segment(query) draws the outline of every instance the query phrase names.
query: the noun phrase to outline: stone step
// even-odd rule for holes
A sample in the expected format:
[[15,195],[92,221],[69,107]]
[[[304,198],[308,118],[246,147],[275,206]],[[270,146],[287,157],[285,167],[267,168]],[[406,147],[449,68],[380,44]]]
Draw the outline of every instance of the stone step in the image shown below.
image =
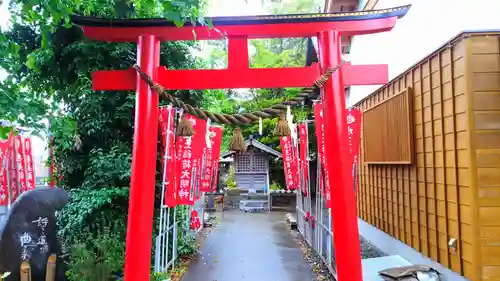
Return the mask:
[[292,230],[296,230],[297,228],[297,221],[295,217],[290,213],[287,213],[285,217],[287,222],[290,226],[291,231]]
[[241,197],[242,200],[268,200],[268,195],[264,194],[242,194]]
[[243,211],[253,212],[254,211],[263,211],[268,210],[268,207],[269,205],[267,200],[241,200],[239,205],[239,209]]
[[263,212],[267,210],[266,208],[262,207],[244,207],[239,209],[242,211],[247,212]]

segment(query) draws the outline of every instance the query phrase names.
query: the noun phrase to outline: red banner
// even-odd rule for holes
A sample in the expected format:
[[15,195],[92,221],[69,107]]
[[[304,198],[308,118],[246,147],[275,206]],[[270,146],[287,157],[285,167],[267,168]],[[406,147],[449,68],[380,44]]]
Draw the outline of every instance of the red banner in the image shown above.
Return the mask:
[[212,147],[213,175],[212,186],[211,191],[215,192],[217,187],[218,181],[219,164],[221,149],[223,132],[223,128],[219,127],[211,127],[211,128],[215,135],[212,139]]
[[[162,149],[160,151],[160,159],[162,159],[161,163],[164,164],[164,158],[165,152],[167,131],[168,131],[169,114],[172,107],[160,107],[159,110],[159,121],[158,123],[159,127],[160,141]],[[162,165],[162,171],[164,168]]]
[[298,123],[299,137],[299,142],[300,144],[299,149],[300,165],[302,173],[299,175],[302,179],[301,183],[302,185],[302,191],[304,196],[308,196],[307,184],[309,181],[309,172],[308,149],[308,127],[306,123]]
[[22,138],[21,135],[14,136],[14,134],[10,133],[7,141],[0,141],[0,205],[6,205],[15,201],[21,193],[36,188],[32,150],[32,143],[30,138]]
[[[300,182],[299,167],[299,163],[298,163],[300,155],[299,156],[298,140],[296,139],[294,140],[292,136],[290,140],[291,141],[292,151],[292,158],[291,162],[294,180],[295,185],[294,189],[295,189],[299,188]],[[294,135],[297,137],[299,135],[298,130],[298,126],[294,126],[293,131],[294,129]]]
[[194,193],[193,188],[193,177],[192,152],[192,137],[178,137],[176,143],[176,166],[175,166],[177,178],[176,177],[177,195],[177,204],[182,205],[189,205],[193,204],[194,199],[193,198]]
[[176,178],[175,169],[175,135],[174,131],[175,115],[175,109],[172,107],[160,108],[159,127],[160,125],[160,135],[162,147],[161,156],[162,154],[162,167],[164,190],[164,204],[169,207],[175,207],[177,202]]
[[10,202],[14,202],[20,194],[19,189],[18,178],[16,164],[16,155],[17,155],[15,147],[15,138],[12,132],[9,136],[8,141],[8,146],[9,144],[8,151],[9,173],[8,177],[10,182],[10,199],[9,197]]
[[7,175],[9,171],[8,170],[9,165],[8,164],[8,159],[7,155],[9,150],[8,147],[8,141],[0,141],[0,206],[4,206],[8,205],[9,201],[9,188],[8,179]]
[[49,183],[51,188],[54,188],[56,184],[56,170],[54,152],[54,147],[53,145],[54,139],[53,135],[50,139],[49,146],[49,152],[51,160],[49,170],[49,175],[50,175],[49,179]]
[[282,151],[283,163],[284,167],[285,179],[287,185],[287,189],[290,190],[296,189],[295,175],[296,171],[294,168],[295,167],[294,162],[292,149],[293,149],[291,136],[281,136],[280,139],[280,144]]
[[32,190],[36,188],[35,182],[35,178],[34,167],[32,149],[32,142],[30,138],[25,138],[24,141],[24,151],[26,168],[27,188],[28,190]]
[[203,158],[204,148],[206,147],[207,121],[197,118],[193,115],[187,114],[187,118],[191,123],[195,132],[195,133],[192,137],[192,164],[194,168],[194,199],[197,200],[200,195],[201,178],[203,167]]
[[355,190],[357,189],[357,165],[360,147],[360,141],[361,119],[361,111],[357,109],[349,109],[346,115],[347,115],[346,122],[347,122],[348,132],[349,151],[350,153],[352,164],[353,185]]
[[187,204],[192,205],[197,198],[199,198],[199,186],[201,178],[202,159],[203,155],[203,149],[206,144],[206,138],[205,140],[207,122],[188,114],[187,117],[193,126],[195,133],[192,137],[179,137],[177,141],[176,152],[176,174],[178,178],[176,181],[178,189],[177,204]]
[[15,138],[16,161],[17,176],[19,184],[20,189],[20,193],[22,193],[28,190],[27,185],[26,179],[25,158],[23,145],[23,141],[20,135],[17,135]]
[[213,165],[218,165],[218,159],[220,156],[220,149],[222,138],[222,128],[218,127],[210,127],[207,141],[209,141],[211,145],[205,145],[204,150],[204,167],[202,175],[200,191],[203,192],[210,192],[213,190],[213,186],[212,181],[215,175],[214,171],[217,167]]
[[360,144],[360,140],[361,118],[361,114],[360,110],[356,109],[348,109],[347,116],[348,135],[349,147],[349,151],[352,158],[352,164],[357,163],[358,158],[359,154]]
[[327,165],[325,151],[325,137],[324,126],[323,107],[321,103],[315,103],[314,106],[315,126],[318,146],[318,151],[320,163],[321,164],[320,169],[320,184],[322,184],[322,189],[324,193],[325,198],[326,208],[331,208],[331,194],[329,186]]
[[[212,147],[210,143],[210,146],[206,145],[204,146],[203,151],[204,151],[203,156],[203,161],[202,165],[203,169],[201,177],[200,192],[210,192],[211,190],[211,184],[213,169],[213,156]],[[209,138],[212,139],[212,132],[210,127],[209,130]]]

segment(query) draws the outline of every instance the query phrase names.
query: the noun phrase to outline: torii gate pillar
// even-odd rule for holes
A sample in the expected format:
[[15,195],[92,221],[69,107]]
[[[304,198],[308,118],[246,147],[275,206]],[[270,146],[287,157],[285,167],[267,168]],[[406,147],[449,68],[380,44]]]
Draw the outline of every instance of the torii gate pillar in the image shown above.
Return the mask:
[[[325,119],[325,135],[331,145],[325,146],[329,183],[332,205],[332,224],[337,265],[338,280],[362,280],[362,275],[360,249],[360,242],[357,221],[357,216],[355,192],[352,186],[352,173],[350,166],[342,163],[350,163],[347,134],[346,109],[342,68],[338,69],[328,80],[323,87],[322,96]],[[338,31],[329,30],[318,33],[320,65],[322,72],[331,69],[340,64],[341,60],[341,38]]]
[[[159,97],[137,73],[136,82],[136,96],[134,130],[134,137],[131,172],[131,178],[128,214],[124,276],[129,281],[141,281],[150,275],[151,253],[151,239],[152,235],[155,193],[156,160],[157,156],[158,114]],[[142,35],[138,37],[137,50],[137,61],[142,70],[155,80],[160,61],[160,43],[154,35]]]

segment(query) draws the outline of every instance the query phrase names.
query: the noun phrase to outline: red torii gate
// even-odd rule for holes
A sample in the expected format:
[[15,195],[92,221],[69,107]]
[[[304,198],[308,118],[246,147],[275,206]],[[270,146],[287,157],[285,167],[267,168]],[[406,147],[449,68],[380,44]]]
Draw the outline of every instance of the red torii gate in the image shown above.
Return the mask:
[[[90,39],[115,42],[137,42],[137,65],[155,81],[167,89],[176,90],[189,89],[253,88],[309,87],[319,75],[341,63],[341,36],[361,35],[389,31],[395,26],[397,19],[405,15],[411,6],[404,6],[389,9],[343,13],[279,15],[240,17],[213,17],[212,21],[217,30],[203,26],[178,28],[170,21],[159,19],[112,20],[86,17],[72,17],[73,23],[81,26],[86,36]],[[159,98],[132,68],[125,70],[96,71],[92,74],[93,90],[136,90],[135,125],[124,273],[125,281],[144,281],[150,278],[150,262],[153,221],[157,139],[158,131],[158,110]],[[362,281],[360,249],[355,193],[351,183],[351,166],[341,163],[350,163],[347,146],[344,86],[349,85],[364,85],[383,84],[388,82],[388,65],[356,65],[344,64],[325,84],[322,93],[325,118],[332,122],[326,122],[325,134],[330,144],[326,148],[332,200],[332,215],[338,277],[340,281]],[[318,36],[320,63],[305,67],[275,68],[249,68],[248,38],[310,37]],[[225,35],[228,40],[228,68],[219,70],[169,70],[160,65],[160,41],[183,40],[223,40]]]

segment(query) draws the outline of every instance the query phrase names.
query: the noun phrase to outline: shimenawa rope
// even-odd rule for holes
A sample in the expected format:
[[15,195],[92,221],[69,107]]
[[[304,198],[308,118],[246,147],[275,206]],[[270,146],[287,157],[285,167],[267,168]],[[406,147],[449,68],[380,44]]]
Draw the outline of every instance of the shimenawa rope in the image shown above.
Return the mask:
[[157,92],[165,99],[176,107],[181,108],[186,112],[199,118],[205,120],[209,119],[220,124],[235,125],[244,125],[259,121],[259,118],[269,118],[277,116],[282,113],[287,109],[287,106],[295,106],[301,104],[306,98],[317,99],[316,89],[322,88],[331,75],[339,69],[346,61],[342,59],[339,64],[332,69],[328,70],[317,79],[315,81],[313,86],[304,88],[294,97],[288,100],[264,109],[257,111],[248,113],[236,114],[221,114],[215,113],[196,107],[194,107],[171,95],[164,87],[157,83],[155,83],[149,75],[142,71],[138,65],[134,65],[133,67],[145,82],[147,82],[151,89]]

